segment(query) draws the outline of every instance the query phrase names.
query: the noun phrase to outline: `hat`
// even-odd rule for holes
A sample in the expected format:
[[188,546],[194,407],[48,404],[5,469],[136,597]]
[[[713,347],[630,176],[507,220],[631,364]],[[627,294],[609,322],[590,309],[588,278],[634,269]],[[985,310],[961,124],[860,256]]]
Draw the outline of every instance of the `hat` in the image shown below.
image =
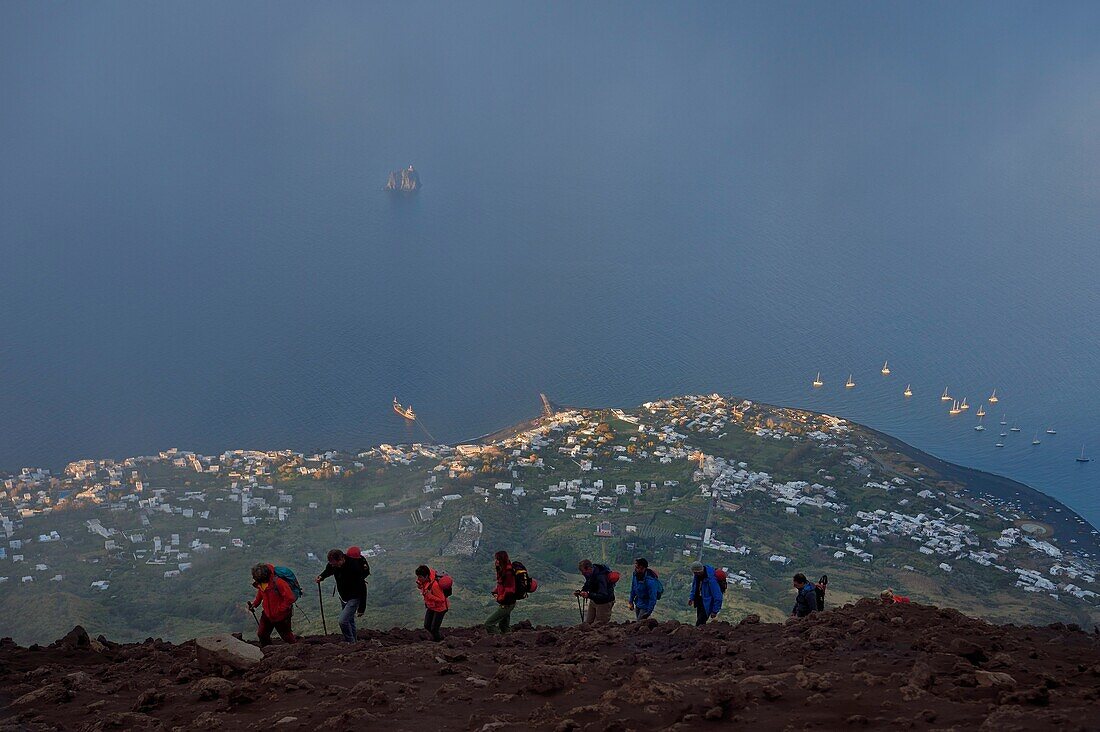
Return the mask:
[[884,589],[880,594],[880,598],[885,600],[886,599],[890,599],[893,597],[893,593],[891,589]]
[[704,570],[704,565],[698,561],[694,561],[690,566],[692,572],[696,572]]
[[349,547],[345,554],[350,558],[357,559],[362,557],[361,549],[357,546]]

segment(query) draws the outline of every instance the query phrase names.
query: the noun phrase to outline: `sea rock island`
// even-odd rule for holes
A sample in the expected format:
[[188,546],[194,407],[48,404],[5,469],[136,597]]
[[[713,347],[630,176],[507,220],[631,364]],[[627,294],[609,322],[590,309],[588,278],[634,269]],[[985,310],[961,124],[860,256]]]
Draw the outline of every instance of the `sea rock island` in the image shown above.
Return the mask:
[[422,186],[419,175],[411,164],[407,168],[390,172],[385,190],[393,192],[408,193],[416,193]]

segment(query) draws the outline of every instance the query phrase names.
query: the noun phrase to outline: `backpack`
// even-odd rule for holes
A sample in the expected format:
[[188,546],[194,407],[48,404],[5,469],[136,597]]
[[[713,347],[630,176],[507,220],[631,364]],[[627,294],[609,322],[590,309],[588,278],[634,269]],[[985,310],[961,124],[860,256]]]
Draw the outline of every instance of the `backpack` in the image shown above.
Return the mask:
[[815,585],[816,603],[816,607],[817,611],[824,611],[825,607],[825,598],[828,581],[827,575],[823,575],[820,581]]
[[515,596],[517,600],[526,598],[529,594],[537,589],[537,583],[530,575],[527,569],[521,562],[514,561],[511,563],[515,578],[515,585],[516,589]]
[[274,566],[274,572],[276,577],[284,580],[289,585],[293,592],[295,602],[302,596],[303,592],[294,572],[289,568],[281,566]]
[[657,585],[656,599],[660,600],[663,594],[664,588],[663,582],[659,578],[655,570],[648,568],[646,570],[646,574],[654,579]]
[[721,593],[725,594],[728,588],[727,573],[721,569],[714,569],[714,576],[720,589]]
[[451,597],[453,590],[453,578],[444,572],[437,572],[436,581],[442,592],[445,597]]

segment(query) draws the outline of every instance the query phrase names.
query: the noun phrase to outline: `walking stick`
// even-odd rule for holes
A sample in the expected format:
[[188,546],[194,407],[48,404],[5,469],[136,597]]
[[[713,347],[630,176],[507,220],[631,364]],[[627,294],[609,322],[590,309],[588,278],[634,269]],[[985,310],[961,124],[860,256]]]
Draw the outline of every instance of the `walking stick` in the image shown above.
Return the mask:
[[576,597],[578,608],[579,617],[581,622],[583,623],[584,617],[582,607],[581,598],[578,594]]
[[321,589],[320,583],[317,584],[321,618],[324,631],[324,633],[327,637],[327,624],[325,620],[324,610],[323,605],[323,597]]
[[252,615],[253,616],[257,626],[258,628],[259,624],[258,618],[256,615],[255,610],[250,604],[249,609]]

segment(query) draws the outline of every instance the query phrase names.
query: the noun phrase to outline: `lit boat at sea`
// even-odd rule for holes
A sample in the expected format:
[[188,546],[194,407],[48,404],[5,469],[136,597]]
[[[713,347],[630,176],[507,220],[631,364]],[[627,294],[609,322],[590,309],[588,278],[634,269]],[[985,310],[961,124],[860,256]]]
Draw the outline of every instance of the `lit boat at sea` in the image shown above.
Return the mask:
[[948,388],[946,386],[943,395],[940,397],[941,401],[950,401],[953,399],[952,398],[949,394]]
[[957,400],[953,402],[953,405],[949,412],[950,415],[958,415],[961,411]]
[[903,395],[908,398],[912,396],[913,394],[911,387],[911,385],[907,385],[906,389],[904,390]]
[[818,372],[812,384],[814,388],[819,388],[823,385],[823,381],[821,379],[820,372]]
[[970,407],[967,403],[966,398],[965,396],[959,406],[960,409],[965,411],[969,409]]
[[407,406],[404,406],[400,404],[396,396],[395,395],[393,402],[393,408],[396,413],[406,419],[414,421],[416,420],[416,415],[411,405]]
[[997,396],[996,395],[996,389],[994,389],[991,395],[988,399],[988,403],[994,404],[998,402],[999,400]]
[[884,375],[888,375],[892,372],[891,371],[888,366],[888,362],[884,362],[884,364],[880,372]]
[[852,388],[856,385],[854,381],[853,382],[852,374],[850,374],[848,379],[845,385],[846,388]]
[[976,413],[979,418],[983,417],[987,414],[984,410],[984,405],[979,405],[979,409]]

